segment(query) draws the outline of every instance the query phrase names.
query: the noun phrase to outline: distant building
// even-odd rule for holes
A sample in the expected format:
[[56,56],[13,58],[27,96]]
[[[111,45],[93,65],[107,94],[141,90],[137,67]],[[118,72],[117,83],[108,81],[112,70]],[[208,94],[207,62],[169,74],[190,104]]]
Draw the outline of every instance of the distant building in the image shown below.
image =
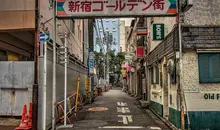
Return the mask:
[[[104,32],[106,36],[106,39],[108,35],[109,37],[109,42],[110,42],[109,46],[109,50],[114,50],[116,55],[120,50],[120,20],[118,19],[106,19],[100,20],[102,19],[97,19],[96,21],[95,19],[94,36],[94,51],[100,52],[102,50],[104,52],[108,51],[107,50],[107,43],[103,43],[104,39]],[[103,21],[103,25],[102,23]]]
[[125,20],[120,20],[120,50],[121,52],[125,52],[126,48],[126,44],[125,46],[126,40],[126,35],[125,24]]

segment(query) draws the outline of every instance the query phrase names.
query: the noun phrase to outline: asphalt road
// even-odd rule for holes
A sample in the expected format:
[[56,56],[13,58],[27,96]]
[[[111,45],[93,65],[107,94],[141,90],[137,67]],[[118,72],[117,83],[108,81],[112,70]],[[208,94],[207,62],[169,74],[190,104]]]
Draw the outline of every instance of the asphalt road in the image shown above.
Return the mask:
[[136,129],[157,130],[170,130],[170,128],[168,127],[151,112],[150,110],[140,109],[137,104],[138,104],[136,100],[125,93],[118,89],[114,89],[107,92],[104,92],[103,95],[96,98],[94,103],[84,106],[83,109],[78,112],[76,116],[73,116],[69,119],[71,119],[71,123],[73,123],[73,127],[69,128],[63,128],[59,130],[104,130],[108,129],[113,130],[128,130],[132,129],[132,130]]

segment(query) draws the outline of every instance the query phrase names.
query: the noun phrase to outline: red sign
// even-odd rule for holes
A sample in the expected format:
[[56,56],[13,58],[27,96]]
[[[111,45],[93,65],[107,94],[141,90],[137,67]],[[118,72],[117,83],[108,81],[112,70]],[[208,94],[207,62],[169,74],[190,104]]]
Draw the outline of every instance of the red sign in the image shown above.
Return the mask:
[[138,46],[136,49],[136,57],[139,58],[143,58],[144,56],[144,47],[142,46]]

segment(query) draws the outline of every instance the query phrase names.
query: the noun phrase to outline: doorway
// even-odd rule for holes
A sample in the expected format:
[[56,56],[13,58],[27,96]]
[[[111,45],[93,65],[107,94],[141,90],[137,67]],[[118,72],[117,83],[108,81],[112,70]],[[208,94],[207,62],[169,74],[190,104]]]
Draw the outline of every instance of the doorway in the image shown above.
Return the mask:
[[169,113],[169,91],[168,82],[169,78],[168,80],[169,75],[168,77],[169,74],[167,72],[167,64],[164,64],[163,67],[163,85],[162,83],[163,88],[164,102],[163,113],[164,119],[165,117],[168,121]]

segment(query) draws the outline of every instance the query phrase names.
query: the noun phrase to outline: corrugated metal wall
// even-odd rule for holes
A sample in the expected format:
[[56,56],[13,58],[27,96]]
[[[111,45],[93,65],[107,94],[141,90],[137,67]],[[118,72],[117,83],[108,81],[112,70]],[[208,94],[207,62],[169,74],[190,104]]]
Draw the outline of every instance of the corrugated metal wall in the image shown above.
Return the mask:
[[[73,94],[76,90],[77,84],[77,78],[80,74],[81,77],[80,88],[80,92],[82,95],[85,91],[85,79],[87,75],[87,70],[81,66],[76,63],[77,62],[70,61],[68,65],[68,79],[67,84],[68,88],[67,89],[67,94],[69,95]],[[47,68],[47,94],[46,98],[47,102],[47,111],[46,109],[47,116],[46,121],[47,119],[47,126],[50,127],[52,123],[52,98],[52,63],[53,65],[52,58],[52,48],[50,47],[48,47]],[[57,76],[56,74],[57,79],[56,82],[57,86],[56,91],[57,97],[56,95],[57,101],[60,101],[64,99],[64,66],[61,64],[57,63]],[[41,124],[42,117],[42,113],[41,115],[42,110],[43,98],[42,99],[43,89],[43,71],[44,67],[43,66],[44,62],[43,57],[40,57],[39,60],[39,99],[38,111],[39,115],[38,119]],[[42,126],[40,124],[38,126]]]

